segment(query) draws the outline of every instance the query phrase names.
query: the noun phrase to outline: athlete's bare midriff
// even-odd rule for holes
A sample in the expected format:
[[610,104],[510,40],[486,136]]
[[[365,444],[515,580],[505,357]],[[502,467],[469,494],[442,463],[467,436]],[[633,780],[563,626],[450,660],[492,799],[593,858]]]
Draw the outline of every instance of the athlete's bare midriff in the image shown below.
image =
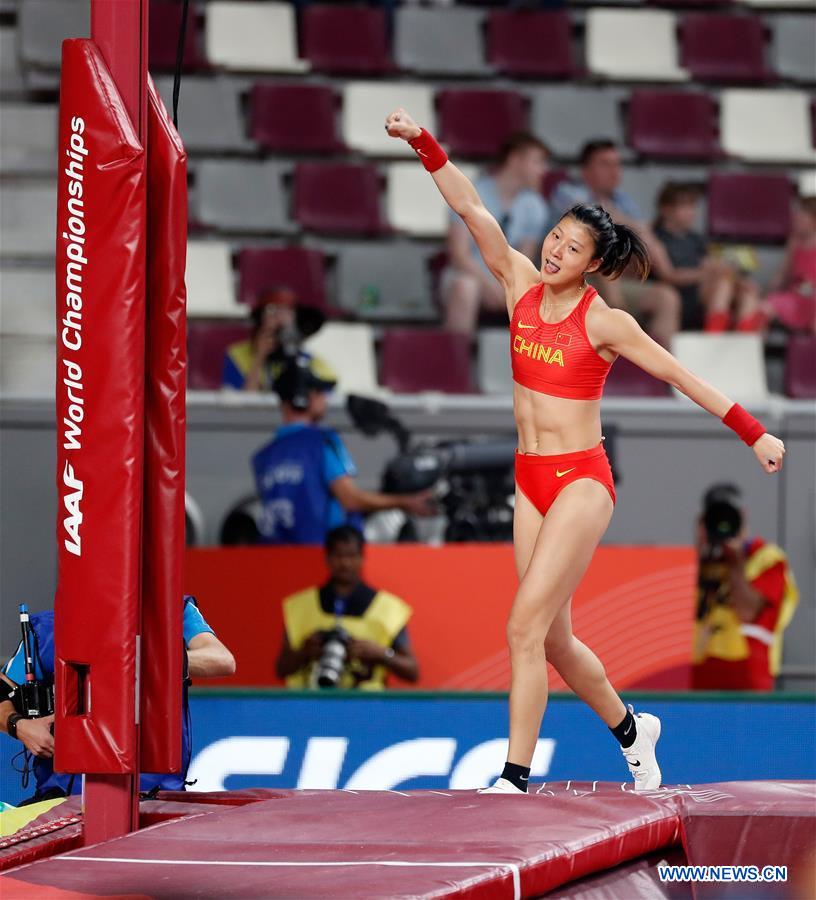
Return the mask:
[[518,448],[520,452],[544,455],[564,453],[591,448],[597,445],[601,440],[600,400],[583,400],[567,399],[544,394],[514,383],[514,411],[518,435]]

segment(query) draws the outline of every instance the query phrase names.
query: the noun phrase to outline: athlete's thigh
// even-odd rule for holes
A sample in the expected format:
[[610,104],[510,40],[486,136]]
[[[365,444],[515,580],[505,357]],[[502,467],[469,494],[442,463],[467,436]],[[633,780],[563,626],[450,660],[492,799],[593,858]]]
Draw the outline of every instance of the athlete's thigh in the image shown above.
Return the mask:
[[613,504],[607,489],[598,481],[584,478],[572,482],[561,491],[544,518],[534,548],[532,558],[522,579],[517,599],[525,603],[554,602],[559,609],[572,594],[586,571],[593,554],[611,519]]
[[521,580],[526,572],[533,553],[543,518],[534,505],[517,486],[515,496],[513,531],[515,561],[518,579]]

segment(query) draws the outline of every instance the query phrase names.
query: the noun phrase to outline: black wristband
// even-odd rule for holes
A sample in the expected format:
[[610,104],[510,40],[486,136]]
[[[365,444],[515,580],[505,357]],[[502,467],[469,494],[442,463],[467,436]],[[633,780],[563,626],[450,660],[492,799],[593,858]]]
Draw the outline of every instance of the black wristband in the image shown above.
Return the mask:
[[25,717],[17,713],[12,713],[7,720],[7,733],[13,738],[17,739],[17,725],[19,721],[25,718]]

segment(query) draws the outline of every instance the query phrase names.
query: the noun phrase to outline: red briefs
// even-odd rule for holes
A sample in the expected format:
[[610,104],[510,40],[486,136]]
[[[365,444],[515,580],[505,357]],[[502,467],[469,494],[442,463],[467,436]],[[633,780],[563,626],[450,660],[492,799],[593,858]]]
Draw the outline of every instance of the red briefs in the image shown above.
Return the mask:
[[523,454],[517,451],[515,457],[515,475],[517,487],[525,495],[541,514],[545,515],[560,492],[565,486],[579,479],[589,478],[598,481],[606,487],[614,504],[616,497],[611,469],[603,444],[601,443],[594,448],[567,453],[551,455]]

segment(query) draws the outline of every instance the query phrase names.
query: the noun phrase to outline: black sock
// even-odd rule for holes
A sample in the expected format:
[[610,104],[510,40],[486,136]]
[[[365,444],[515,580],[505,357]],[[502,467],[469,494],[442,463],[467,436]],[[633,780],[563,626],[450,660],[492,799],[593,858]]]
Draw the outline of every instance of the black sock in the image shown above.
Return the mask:
[[528,783],[530,772],[530,768],[507,762],[506,761],[501,777],[509,781],[520,790],[527,792]]
[[627,748],[633,744],[636,738],[636,723],[631,711],[627,710],[626,716],[618,725],[609,729],[619,742],[622,748]]

